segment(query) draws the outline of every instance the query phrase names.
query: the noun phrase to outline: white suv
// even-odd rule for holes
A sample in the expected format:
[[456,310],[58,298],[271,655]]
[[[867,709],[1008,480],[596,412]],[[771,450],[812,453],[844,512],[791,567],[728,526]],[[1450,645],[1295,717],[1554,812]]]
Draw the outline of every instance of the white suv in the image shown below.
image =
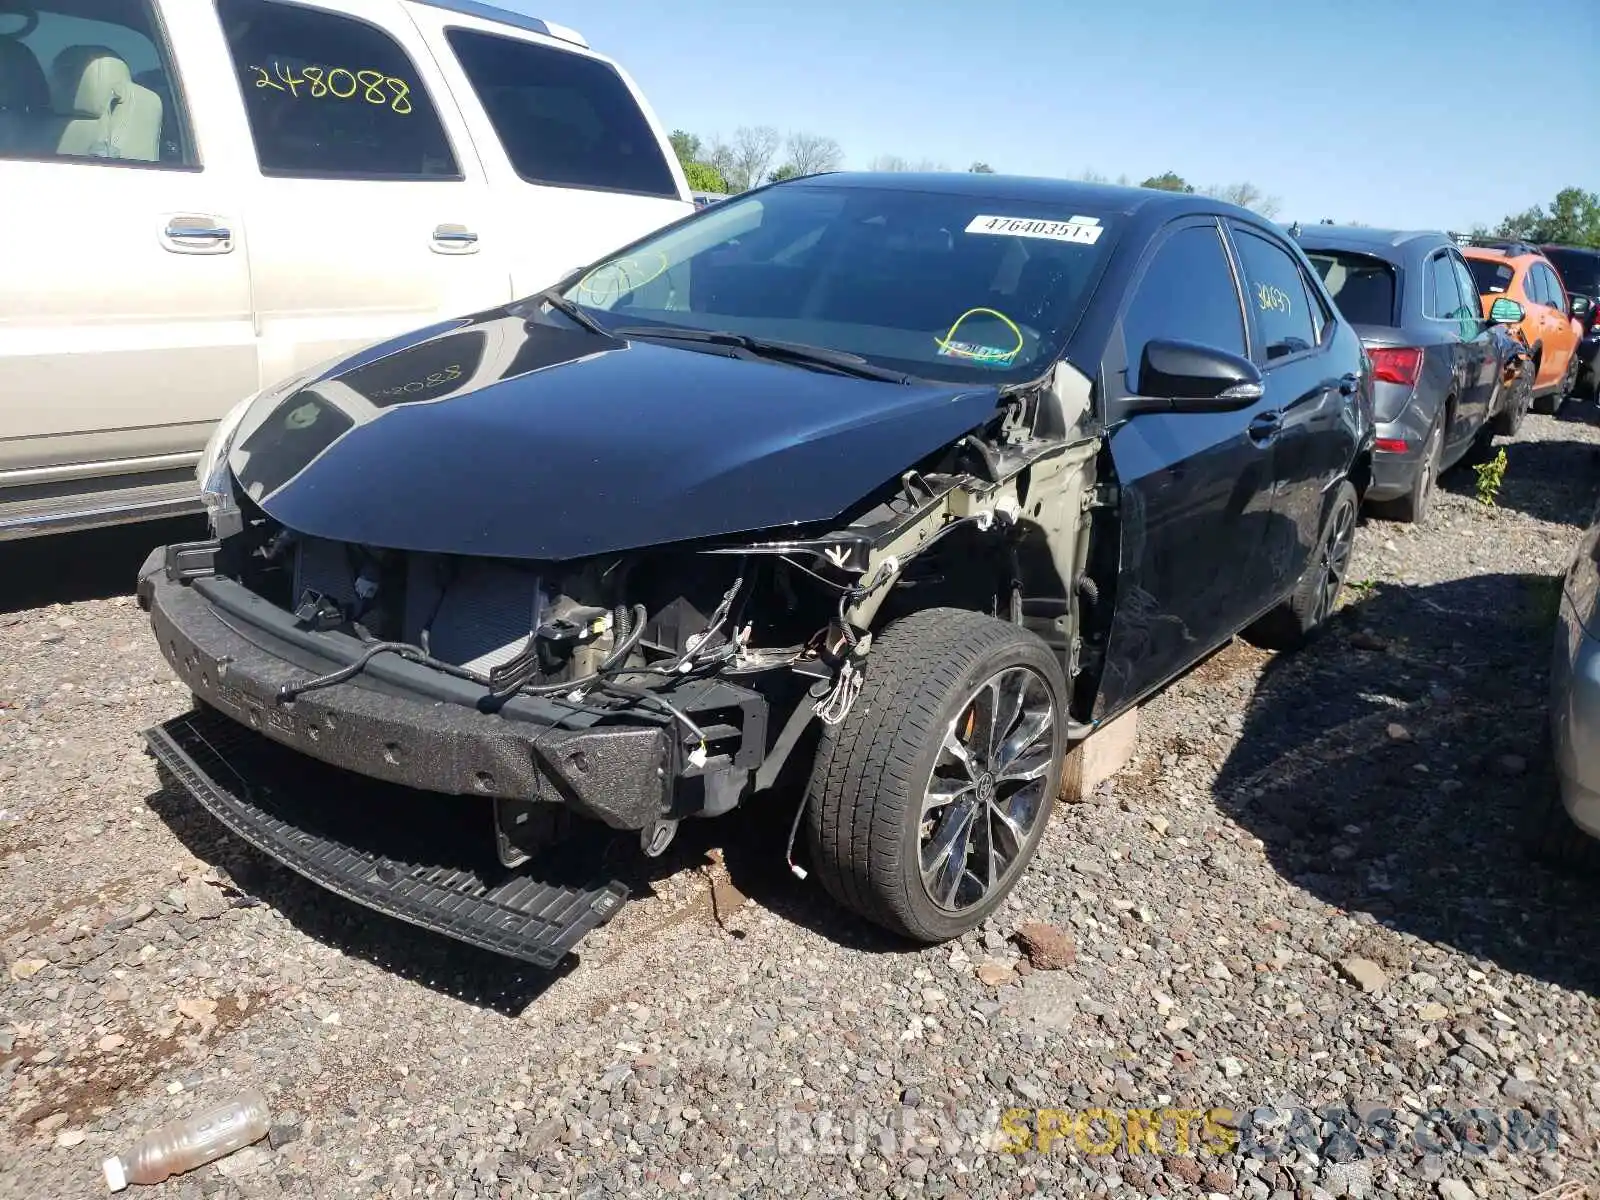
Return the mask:
[[656,117],[627,74],[569,29],[473,0],[0,0],[0,422],[0,539],[198,510],[194,465],[216,420],[239,399],[297,371],[389,336],[536,292],[572,269],[694,210],[686,180]]

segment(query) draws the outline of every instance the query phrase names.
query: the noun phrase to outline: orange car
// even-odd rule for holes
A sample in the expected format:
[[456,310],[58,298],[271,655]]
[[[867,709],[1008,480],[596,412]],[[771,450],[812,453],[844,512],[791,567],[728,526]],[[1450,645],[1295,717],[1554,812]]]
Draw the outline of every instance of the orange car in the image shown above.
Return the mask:
[[1535,368],[1534,407],[1539,411],[1553,414],[1575,386],[1579,365],[1577,349],[1582,332],[1582,324],[1571,316],[1571,301],[1553,267],[1534,245],[1513,241],[1486,241],[1461,247],[1476,282],[1486,318],[1504,323],[1516,330],[1530,347]]

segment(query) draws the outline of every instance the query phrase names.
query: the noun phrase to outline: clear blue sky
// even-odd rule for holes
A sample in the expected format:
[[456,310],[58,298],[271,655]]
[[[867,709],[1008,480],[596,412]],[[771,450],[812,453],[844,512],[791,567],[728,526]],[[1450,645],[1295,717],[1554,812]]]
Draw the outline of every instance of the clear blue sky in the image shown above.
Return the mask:
[[620,60],[641,85],[665,125],[708,136],[760,124],[830,134],[844,146],[847,167],[863,167],[879,153],[964,167],[979,159],[1004,172],[1074,177],[1087,169],[1135,181],[1171,169],[1196,184],[1250,181],[1283,200],[1282,219],[1355,219],[1371,224],[1460,229],[1550,200],[1563,185],[1600,191],[1600,3],[1595,0],[1344,0],[1318,7],[1253,0],[1120,0],[1091,4],[1065,0],[801,0],[518,0],[532,12],[579,29],[596,49]]

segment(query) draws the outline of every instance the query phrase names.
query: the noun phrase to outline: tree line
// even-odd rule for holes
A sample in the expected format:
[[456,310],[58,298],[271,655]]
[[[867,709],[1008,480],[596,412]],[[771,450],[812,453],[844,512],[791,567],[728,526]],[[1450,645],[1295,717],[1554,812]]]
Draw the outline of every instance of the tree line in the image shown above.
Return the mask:
[[[845,154],[836,138],[805,131],[793,131],[782,137],[775,127],[739,126],[728,140],[718,135],[705,139],[679,128],[669,137],[693,190],[733,194],[765,183],[841,168]],[[1497,236],[1522,238],[1537,243],[1558,243],[1600,247],[1600,195],[1571,186],[1558,192],[1548,209],[1538,206],[1507,216],[1494,231]],[[1195,185],[1171,170],[1145,178],[1137,186],[1175,192],[1206,195],[1248,208],[1271,220],[1280,213],[1281,199],[1251,182]],[[954,170],[948,163],[928,159],[910,160],[895,154],[880,154],[869,161],[867,170],[890,172],[938,172]],[[1088,168],[1077,177],[1082,181],[1133,186],[1132,178],[1125,174],[1113,179]],[[989,163],[978,161],[965,169],[973,173],[994,173]],[[1491,231],[1480,225],[1471,231],[1484,236]]]
[[[693,190],[733,194],[769,182],[841,168],[845,154],[836,138],[805,131],[793,131],[782,137],[773,126],[740,126],[728,140],[718,134],[706,139],[682,129],[672,131],[669,139]],[[1281,207],[1278,200],[1250,182],[1194,187],[1171,170],[1145,180],[1139,186],[1190,193],[1199,192],[1246,206],[1270,218]],[[878,172],[941,172],[955,170],[947,163],[930,159],[911,160],[895,154],[881,154],[868,161],[867,170]],[[1105,176],[1088,169],[1079,177],[1086,182],[1112,182]],[[989,164],[978,160],[965,169],[973,173],[995,173]],[[1126,174],[1114,182],[1129,186],[1131,180]]]

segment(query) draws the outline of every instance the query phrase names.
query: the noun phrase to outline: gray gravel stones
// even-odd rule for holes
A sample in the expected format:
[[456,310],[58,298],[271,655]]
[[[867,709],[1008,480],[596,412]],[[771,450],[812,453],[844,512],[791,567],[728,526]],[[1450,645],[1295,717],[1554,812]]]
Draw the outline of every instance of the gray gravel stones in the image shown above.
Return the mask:
[[[253,1083],[273,1100],[273,1130],[247,1154],[151,1190],[165,1197],[827,1196],[1228,1195],[1256,1200],[1525,1197],[1591,1174],[1600,1156],[1600,892],[1520,856],[1517,819],[1549,781],[1541,740],[1551,588],[1599,487],[1589,405],[1569,419],[1528,418],[1495,510],[1473,502],[1469,478],[1453,472],[1427,529],[1371,522],[1359,531],[1351,602],[1319,643],[1291,659],[1232,644],[1147,705],[1136,760],[1107,786],[1056,813],[1031,872],[992,923],[951,946],[914,949],[840,915],[816,889],[783,871],[761,812],[686,829],[618,918],[587,941],[573,969],[548,976],[432,937],[351,906],[261,859],[159,783],[136,734],[186,706],[119,580],[94,599],[0,614],[0,1197],[103,1195],[98,1162],[145,1130]],[[713,847],[750,903],[716,924],[701,867]],[[1075,948],[1070,963],[1043,971],[1016,934],[1027,921],[1055,928]],[[1230,1109],[1186,1118],[1187,1154],[1169,1115],[1154,1148],[1130,1138],[1130,1113]],[[1093,1108],[1116,1115],[1121,1140],[1101,1154],[1107,1123],[1077,1124]],[[1466,1135],[1497,1145],[1485,1154],[1461,1149]]]

